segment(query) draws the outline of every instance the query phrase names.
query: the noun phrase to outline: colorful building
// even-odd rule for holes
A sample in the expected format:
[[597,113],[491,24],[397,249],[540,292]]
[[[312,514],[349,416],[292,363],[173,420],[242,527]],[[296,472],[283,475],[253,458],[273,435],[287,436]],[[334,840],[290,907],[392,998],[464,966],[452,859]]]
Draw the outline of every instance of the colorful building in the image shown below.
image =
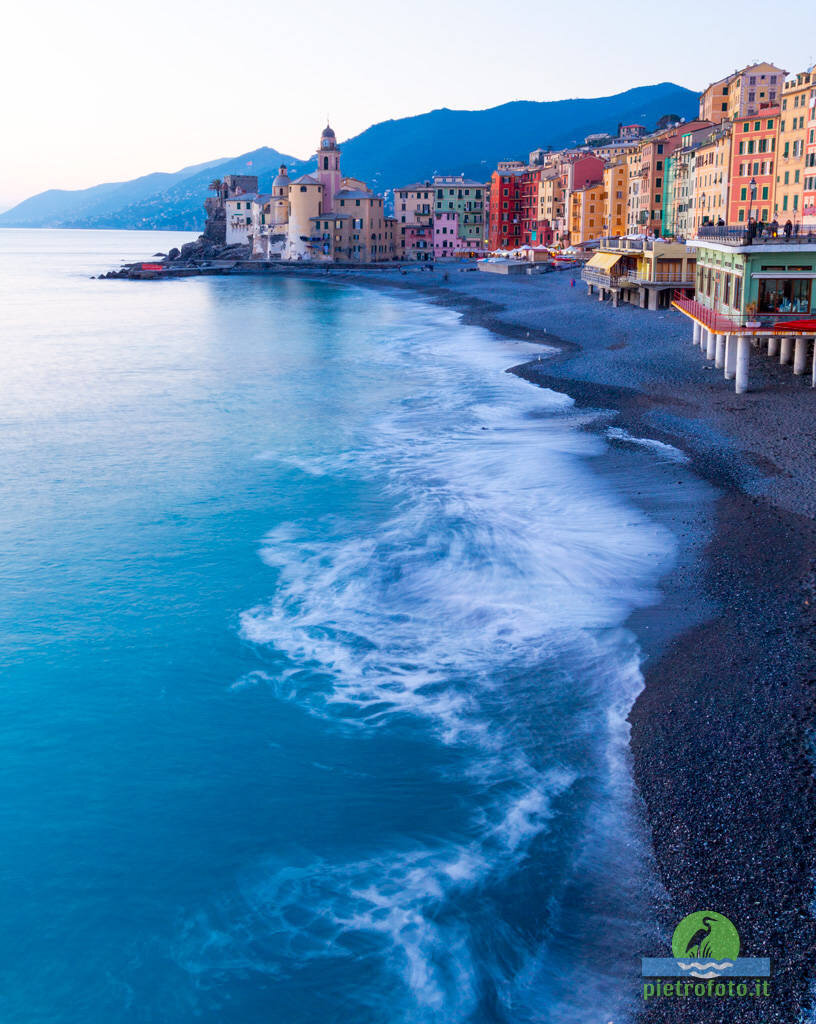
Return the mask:
[[767,62],[761,62],[742,69],[710,85],[701,95],[699,105],[699,119],[718,123],[724,120],[734,120],[754,115],[763,107],[779,105],[786,71]]
[[563,240],[565,233],[565,192],[561,173],[554,167],[542,168],[538,184],[538,200],[539,204],[538,217],[539,224],[546,229],[546,237],[542,235],[541,244],[550,245]]
[[[394,211],[399,233],[397,251],[398,258],[405,260],[426,262],[432,258],[433,246],[433,219],[436,196],[435,188],[431,180],[399,187],[394,190]],[[426,228],[429,230],[420,232],[408,229],[416,227]]]
[[[807,129],[806,140],[804,179],[803,197],[802,201],[803,227],[808,230],[816,230],[816,82],[811,89],[806,111],[806,125]],[[810,74],[816,74],[816,65]]]
[[685,225],[685,236],[691,235],[703,224],[727,223],[731,171],[732,131],[733,127],[731,121],[723,121],[710,131],[698,145],[694,156],[690,213]]
[[605,193],[603,181],[597,183],[589,184],[570,190],[567,200],[567,222],[570,245],[577,245],[589,240],[600,238],[604,234],[605,212]]
[[801,224],[803,217],[803,204],[806,173],[806,155],[808,136],[811,129],[809,101],[814,90],[814,79],[813,68],[789,77],[784,83],[781,106],[776,174],[776,197],[774,207],[774,217],[783,225],[790,220],[792,228]]
[[617,160],[606,165],[603,180],[604,204],[602,232],[605,236],[614,237],[623,236],[626,232],[626,210],[627,164],[625,158],[619,156]]
[[[432,179],[435,191],[434,212],[435,218],[443,214],[455,214],[456,235],[460,243],[455,247],[462,252],[480,252],[485,248],[484,198],[487,188],[483,183],[467,179],[462,175],[437,175]],[[449,218],[446,217],[440,226],[449,227]]]
[[758,114],[734,123],[731,140],[730,175],[727,224],[735,226],[746,225],[750,218],[766,224],[772,220],[775,202],[777,144],[780,118],[780,106],[763,108]]
[[581,273],[590,295],[597,289],[600,300],[610,297],[614,306],[624,301],[649,309],[667,308],[670,304],[675,290],[693,288],[695,279],[695,251],[683,243],[637,236],[629,237],[604,239]]
[[507,171],[495,170],[491,178],[490,203],[490,218],[488,238],[488,248],[492,251],[500,249],[515,249],[521,244],[521,177],[524,172],[520,170]]

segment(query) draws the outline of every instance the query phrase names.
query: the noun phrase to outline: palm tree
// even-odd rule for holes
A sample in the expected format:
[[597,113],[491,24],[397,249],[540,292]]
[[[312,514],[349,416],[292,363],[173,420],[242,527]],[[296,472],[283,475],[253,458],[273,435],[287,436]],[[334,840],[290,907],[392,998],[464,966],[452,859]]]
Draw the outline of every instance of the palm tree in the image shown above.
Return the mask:
[[224,183],[220,178],[215,178],[208,186],[208,190],[216,192],[219,202],[222,203],[226,195],[226,191]]

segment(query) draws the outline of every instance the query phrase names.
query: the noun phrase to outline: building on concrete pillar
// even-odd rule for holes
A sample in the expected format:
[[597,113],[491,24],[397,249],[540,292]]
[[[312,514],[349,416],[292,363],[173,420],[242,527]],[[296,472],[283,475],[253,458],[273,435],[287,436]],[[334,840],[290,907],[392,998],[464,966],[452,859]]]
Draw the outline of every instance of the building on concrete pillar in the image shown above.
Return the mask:
[[603,239],[582,272],[582,279],[588,284],[597,285],[612,297],[616,304],[620,299],[650,310],[669,307],[675,290],[689,290],[694,287],[696,253],[683,243],[635,235]]

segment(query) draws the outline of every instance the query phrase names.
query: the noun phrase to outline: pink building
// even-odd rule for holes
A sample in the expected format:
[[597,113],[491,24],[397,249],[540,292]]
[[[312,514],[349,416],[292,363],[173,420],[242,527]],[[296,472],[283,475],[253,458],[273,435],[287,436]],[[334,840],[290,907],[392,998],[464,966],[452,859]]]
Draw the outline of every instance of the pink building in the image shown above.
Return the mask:
[[458,213],[454,210],[449,211],[437,211],[434,216],[433,227],[433,250],[435,259],[449,258],[470,251],[468,239],[460,237],[458,230]]
[[433,259],[434,250],[433,239],[433,226],[429,223],[407,223],[403,226],[403,233],[401,237],[403,241],[402,258],[411,261],[429,261]]

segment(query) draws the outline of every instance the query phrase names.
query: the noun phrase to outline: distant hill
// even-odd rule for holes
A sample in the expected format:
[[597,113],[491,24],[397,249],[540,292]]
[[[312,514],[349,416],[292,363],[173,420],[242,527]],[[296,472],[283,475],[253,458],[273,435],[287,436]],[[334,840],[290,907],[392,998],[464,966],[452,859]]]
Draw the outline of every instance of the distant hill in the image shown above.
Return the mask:
[[[515,101],[482,111],[436,110],[416,116],[380,122],[342,144],[344,172],[366,180],[378,192],[440,173],[462,173],[485,182],[500,159],[525,159],[532,149],[549,146],[556,148],[582,143],[585,135],[605,131],[615,134],[619,123],[641,123],[652,129],[663,114],[676,113],[690,121],[698,114],[698,94],[669,82],[632,89],[610,97],[543,102]],[[0,215],[0,227],[124,228],[198,230],[204,226],[203,202],[211,179],[230,173],[258,173],[260,190],[267,191],[281,161],[287,164],[293,177],[313,168],[312,159],[301,160],[266,147],[248,153],[186,168],[172,174],[156,173],[126,182],[104,184],[80,191],[49,190],[32,197]]]

